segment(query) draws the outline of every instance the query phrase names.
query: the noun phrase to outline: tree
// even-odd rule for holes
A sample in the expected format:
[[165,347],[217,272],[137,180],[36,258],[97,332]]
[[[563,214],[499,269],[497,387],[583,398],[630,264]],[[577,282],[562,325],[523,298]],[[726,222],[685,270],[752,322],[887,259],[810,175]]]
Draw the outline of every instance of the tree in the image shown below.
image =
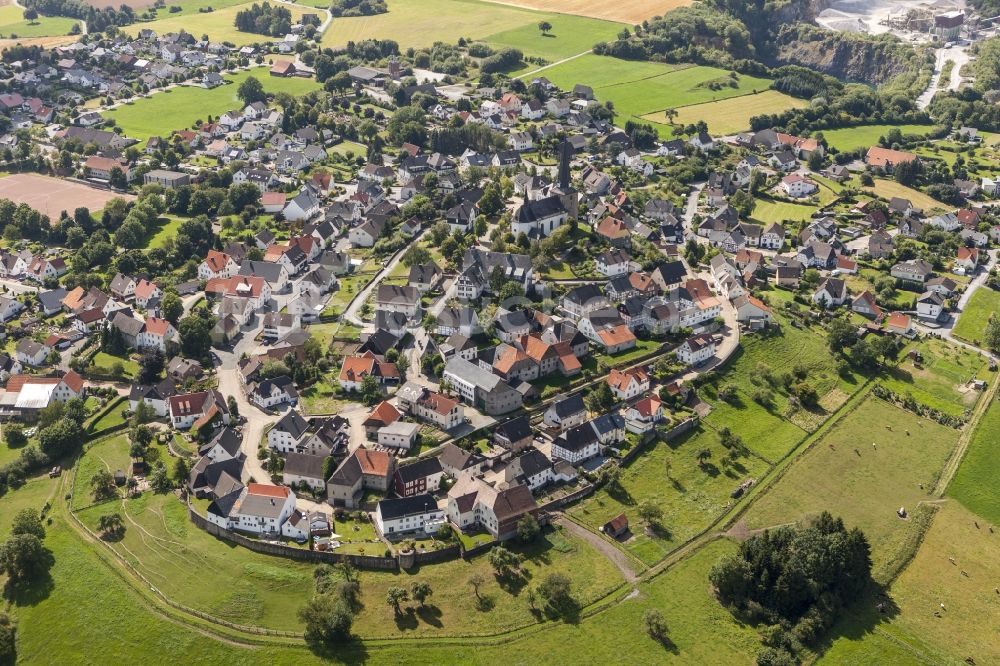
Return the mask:
[[119,538],[125,529],[124,522],[120,514],[115,513],[101,515],[98,524],[98,530],[104,537]]
[[615,400],[610,388],[606,382],[600,381],[596,388],[589,392],[585,398],[585,402],[588,410],[593,413],[602,413],[608,410],[614,404]]
[[6,613],[0,612],[0,664],[13,664],[16,660],[16,631],[9,617]]
[[46,575],[53,562],[52,554],[43,544],[42,540],[33,534],[14,534],[0,546],[0,573],[5,573],[9,578],[9,584],[16,587],[29,584],[38,580]]
[[410,593],[412,598],[423,608],[425,601],[434,593],[429,583],[425,581],[417,580],[412,583]]
[[128,182],[124,171],[120,167],[116,166],[109,171],[109,184],[112,188],[120,190],[126,189],[128,186]]
[[519,556],[502,546],[495,546],[489,553],[488,560],[495,573],[499,577],[506,577],[511,571],[519,566],[521,561]]
[[646,500],[639,504],[638,510],[638,514],[648,527],[653,527],[659,524],[663,516],[663,512],[660,506],[649,500]]
[[76,451],[83,443],[83,431],[79,423],[69,418],[63,417],[51,425],[39,431],[39,446],[41,451],[52,460],[57,460]]
[[382,396],[381,388],[374,376],[370,375],[366,375],[362,378],[361,387],[361,393],[364,404],[371,406],[378,402]]
[[477,599],[481,599],[480,593],[480,589],[487,579],[480,573],[473,573],[466,582],[472,587]]
[[259,80],[253,76],[248,76],[240,85],[237,91],[237,95],[244,105],[249,105],[258,102],[262,102],[266,100],[266,95],[263,86]]
[[538,24],[538,28],[542,33],[543,35],[547,35],[552,29],[552,24],[547,21],[542,21]]
[[993,312],[989,318],[984,335],[984,344],[992,351],[996,352],[1000,351],[1000,321]]
[[26,445],[28,440],[24,433],[23,428],[20,424],[9,422],[3,426],[4,440],[8,447],[12,449],[20,448]]
[[403,254],[401,261],[407,267],[424,264],[431,260],[431,255],[429,251],[426,247],[419,245],[411,245],[409,249]]
[[664,641],[667,637],[667,627],[665,619],[661,611],[657,609],[649,609],[644,613],[643,620],[648,635],[654,639],[660,641]]
[[90,480],[90,484],[92,488],[92,494],[95,501],[99,502],[117,496],[117,491],[113,475],[106,469],[101,469],[92,476]]
[[38,11],[33,8],[29,8],[24,10],[23,15],[24,19],[30,23],[34,24],[39,17]]
[[211,329],[215,325],[210,317],[197,314],[193,314],[181,320],[178,328],[182,353],[186,356],[199,359],[208,357],[211,346]]
[[183,314],[183,304],[181,299],[177,292],[171,288],[166,290],[162,299],[161,306],[163,317],[172,323],[176,325]]
[[311,647],[318,650],[327,648],[332,645],[343,642],[349,639],[354,617],[354,613],[344,601],[330,594],[321,594],[313,596],[307,604],[298,610],[298,616],[305,626],[304,638]]
[[555,615],[562,615],[571,609],[575,604],[572,594],[571,581],[565,574],[557,572],[547,574],[537,588],[539,598],[544,601],[546,610]]
[[538,522],[532,514],[526,514],[517,524],[517,536],[522,543],[527,543],[534,542],[537,538],[540,532],[540,527]]
[[39,513],[34,508],[24,508],[17,512],[14,517],[10,530],[11,534],[15,535],[20,534],[31,534],[35,536],[39,539],[45,539],[45,530]]
[[834,352],[838,352],[852,345],[857,338],[856,327],[845,319],[839,317],[832,320],[827,328],[827,339],[830,350]]
[[393,608],[394,615],[398,616],[401,612],[401,604],[405,602],[409,599],[409,594],[406,589],[399,586],[390,586],[386,593],[386,604]]
[[158,382],[161,375],[165,367],[165,359],[162,352],[154,348],[144,352],[139,361],[139,373],[137,379],[137,383],[148,385]]
[[164,462],[157,462],[154,466],[148,478],[152,490],[156,493],[163,493],[168,492],[174,488],[174,484],[169,475]]

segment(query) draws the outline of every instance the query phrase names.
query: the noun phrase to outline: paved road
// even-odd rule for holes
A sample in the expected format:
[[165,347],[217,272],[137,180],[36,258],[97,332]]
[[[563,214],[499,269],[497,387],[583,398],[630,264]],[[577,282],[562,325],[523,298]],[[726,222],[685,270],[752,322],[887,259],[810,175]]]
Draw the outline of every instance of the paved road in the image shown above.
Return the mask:
[[975,291],[982,287],[989,276],[989,272],[996,265],[999,250],[994,249],[987,252],[988,261],[969,284],[961,296],[948,320],[935,327],[918,322],[916,325],[917,329],[924,333],[937,335],[948,340],[957,345],[992,358],[992,354],[981,348],[963,341],[953,336],[953,329]]

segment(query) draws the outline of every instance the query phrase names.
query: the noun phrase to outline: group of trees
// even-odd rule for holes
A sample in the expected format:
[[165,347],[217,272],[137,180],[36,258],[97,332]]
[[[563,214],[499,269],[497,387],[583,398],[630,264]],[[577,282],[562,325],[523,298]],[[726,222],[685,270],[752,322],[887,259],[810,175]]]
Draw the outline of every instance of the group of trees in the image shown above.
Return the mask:
[[712,568],[709,577],[721,602],[753,622],[781,625],[776,636],[769,638],[764,657],[767,663],[790,663],[799,646],[813,644],[838,617],[844,609],[855,601],[871,582],[871,559],[869,541],[859,529],[847,529],[841,520],[824,512],[805,528],[783,527],[756,535],[741,544],[737,552],[724,558]]
[[[0,545],[0,574],[7,575],[7,594],[22,590],[40,582],[46,578],[54,560],[52,553],[45,546],[43,542],[46,534],[41,517],[35,509],[27,508],[21,510],[15,515],[11,526],[9,538]],[[0,637],[6,632],[0,629]]]
[[321,565],[314,571],[315,591],[309,602],[298,611],[299,618],[305,625],[305,640],[315,652],[322,654],[328,653],[337,645],[350,639],[354,617],[361,608],[360,595],[360,585],[356,571],[350,563],[345,561],[335,566]]
[[385,0],[333,0],[329,10],[334,18],[344,17],[369,16],[388,12]]
[[237,29],[241,31],[276,37],[286,35],[291,31],[292,17],[291,11],[286,7],[263,2],[259,4],[255,3],[249,8],[237,12],[234,23]]

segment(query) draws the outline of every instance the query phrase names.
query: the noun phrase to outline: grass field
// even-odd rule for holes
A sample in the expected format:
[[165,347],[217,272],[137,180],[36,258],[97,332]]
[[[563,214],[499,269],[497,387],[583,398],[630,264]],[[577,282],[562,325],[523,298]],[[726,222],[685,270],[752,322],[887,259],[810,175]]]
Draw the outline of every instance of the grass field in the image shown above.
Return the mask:
[[79,23],[76,19],[54,16],[40,16],[37,20],[30,23],[23,18],[24,9],[18,6],[10,5],[0,6],[0,37],[6,37],[29,38],[68,35],[73,25]]
[[809,204],[798,204],[782,201],[758,199],[751,214],[752,218],[764,224],[775,222],[794,221],[798,222],[811,219],[813,213],[818,210],[817,206]]
[[27,480],[25,484],[15,490],[8,491],[0,500],[2,508],[0,512],[0,540],[6,539],[13,519],[17,512],[26,508],[33,508],[40,512],[47,501],[56,501],[55,493],[60,479],[51,479],[45,474]]
[[[996,624],[998,596],[994,589],[1000,577],[1000,534],[990,532],[980,518],[955,502],[948,502],[940,508],[914,559],[891,586],[888,594],[899,609],[891,619],[878,615],[873,603],[865,604],[858,613],[851,613],[835,630],[840,634],[820,660],[821,664],[866,664],[881,663],[904,664],[961,664],[970,656],[979,664],[996,663],[1000,660],[1000,640],[997,633],[987,628]],[[874,631],[857,631],[859,621],[876,625]]]
[[[745,95],[766,90],[771,83],[765,79],[743,75],[734,80],[729,78],[729,72],[715,67],[699,66],[678,67],[656,63],[628,61],[596,55],[586,55],[545,70],[545,76],[560,88],[570,89],[577,83],[587,83],[593,87],[598,101],[613,101],[620,123],[631,117],[649,119],[650,114],[661,112],[668,108],[677,108]],[[668,134],[672,128],[660,123],[659,130]],[[715,91],[709,86],[718,82],[724,86]],[[734,81],[735,87],[730,87],[729,82]]]
[[[668,445],[659,441],[651,446],[622,471],[621,484],[625,492],[612,494],[603,488],[591,498],[571,509],[570,514],[596,531],[607,521],[622,512],[628,516],[633,536],[624,543],[625,548],[648,565],[655,563],[676,547],[712,523],[732,502],[729,493],[746,478],[759,478],[768,466],[760,460],[752,457],[740,457],[736,464],[727,467],[721,462],[727,453],[713,429],[705,428]],[[638,505],[650,500],[663,510],[663,529],[655,532],[646,532],[638,515]],[[703,448],[712,452],[712,459],[701,465],[695,456]]]
[[150,230],[144,249],[152,249],[164,246],[168,239],[175,238],[178,228],[184,220],[178,217],[163,217],[158,220],[159,225],[155,228]]
[[[239,46],[250,44],[275,42],[277,38],[237,30],[234,24],[236,15],[239,11],[249,8],[252,3],[245,3],[221,8],[209,13],[197,13],[195,17],[181,13],[177,14],[161,13],[162,18],[152,21],[132,24],[123,28],[124,32],[135,36],[141,29],[150,29],[162,34],[184,30],[195,33],[199,37],[205,33],[213,41],[227,41]],[[293,24],[306,11],[301,7],[290,4],[286,7],[291,11]]]
[[[703,119],[708,123],[709,131],[715,134],[732,134],[750,129],[750,119],[758,115],[779,113],[792,108],[803,108],[808,106],[808,101],[799,99],[774,90],[768,90],[754,94],[700,104],[695,104],[678,108],[672,123],[680,125],[694,124]],[[669,123],[666,115],[662,111],[645,116],[646,119],[663,124]]]
[[[112,545],[165,593],[187,605],[237,623],[292,630],[301,628],[295,611],[312,592],[314,565],[264,555],[231,545],[200,530],[188,520],[185,506],[171,495],[146,494],[120,505],[106,504],[83,510],[77,515],[93,529],[102,514],[122,510],[128,527],[123,540]],[[468,562],[460,560],[424,567],[413,573],[361,572],[360,577],[364,609],[357,618],[353,629],[360,636],[443,635],[489,633],[531,623],[532,617],[519,584],[504,590],[493,578],[485,555]],[[620,575],[610,562],[590,547],[559,530],[551,530],[535,545],[518,549],[526,556],[526,579],[532,579],[543,569],[565,571],[573,580],[581,601],[592,601],[621,583]],[[429,581],[434,591],[428,610],[393,622],[392,613],[383,602],[387,588],[394,585],[408,586],[417,579]],[[487,580],[480,593],[494,604],[488,612],[475,609],[476,599],[463,582],[475,572],[483,573]],[[382,554],[385,544],[369,545],[367,554]],[[203,576],[211,576],[216,585],[205,586]],[[189,575],[195,566],[202,576]],[[375,534],[368,525],[367,537]]]
[[129,461],[129,442],[126,434],[120,434],[99,440],[87,447],[76,468],[76,484],[72,504],[75,509],[88,506],[94,502],[90,480],[99,470],[107,470],[112,473],[118,470],[126,471]]
[[137,362],[127,357],[122,357],[114,356],[105,352],[98,352],[94,357],[92,363],[92,368],[100,374],[112,374],[112,369],[115,365],[120,363],[124,371],[123,376],[129,378],[133,377],[139,372],[139,367]]
[[898,127],[904,135],[914,134],[922,136],[936,129],[935,125],[927,125],[911,124],[898,125],[874,124],[828,130],[822,132],[829,145],[842,152],[847,152],[863,148],[867,148],[877,144],[880,137],[884,137],[891,129]]
[[922,418],[877,399],[868,397],[830,429],[810,451],[788,468],[786,473],[747,513],[746,520],[750,528],[761,528],[802,520],[825,510],[843,518],[846,524],[863,528],[872,545],[875,575],[892,566],[916,523],[897,518],[896,511],[901,505],[913,514],[920,501],[931,499],[930,491],[959,435],[959,431]]
[[[190,15],[208,16],[199,10],[210,8],[217,10],[236,5],[245,4],[247,0],[167,0],[166,7],[156,10],[156,20],[162,20],[168,18],[177,18]],[[168,11],[172,7],[179,7],[181,11],[175,12]],[[152,2],[146,2],[147,6],[155,3]],[[106,0],[110,3],[114,0]],[[138,5],[142,6],[142,1]]]
[[263,67],[226,76],[231,83],[210,90],[192,86],[185,86],[161,92],[105,112],[106,117],[113,118],[128,136],[144,140],[154,136],[166,136],[172,131],[190,127],[198,120],[205,120],[208,115],[218,116],[232,109],[243,109],[236,93],[241,82],[252,75],[259,79],[267,92],[273,94],[285,92],[295,95],[301,95],[321,87],[312,79],[271,77]]
[[933,210],[945,210],[948,206],[917,190],[910,188],[895,181],[876,177],[874,187],[864,187],[863,191],[874,194],[887,200],[896,197],[908,199],[915,207],[920,208],[926,213]]
[[[704,390],[700,393],[713,404],[713,410],[704,422],[714,428],[729,427],[754,452],[772,462],[780,459],[861,386],[864,378],[852,374],[844,377],[838,375],[821,329],[811,330],[793,327],[775,307],[775,317],[781,327],[768,334],[745,335],[718,385],[735,387],[737,397],[729,403],[716,399],[714,393]],[[798,369],[820,397],[820,406],[812,411],[802,409],[789,413],[788,393],[781,381],[782,375]],[[766,408],[752,398],[759,391],[770,391],[771,401]]]
[[986,360],[979,354],[938,340],[929,339],[917,347],[923,355],[923,361],[918,368],[911,359],[906,358],[879,382],[900,395],[910,394],[919,402],[952,415],[960,415],[974,406],[980,395],[978,391],[969,389],[966,384],[983,370]]
[[[554,27],[547,35],[543,35],[538,28],[536,21],[511,29],[486,36],[483,40],[496,47],[510,47],[520,49],[524,54],[541,57],[552,62],[587,51],[599,42],[613,40],[622,27],[621,24],[576,16],[560,15],[547,19]],[[537,65],[529,65],[527,69],[536,69]]]
[[957,472],[947,490],[948,495],[958,500],[967,508],[993,523],[1000,524],[1000,476],[996,473],[1000,466],[1000,402],[994,401],[989,407],[981,420]]
[[613,3],[605,2],[601,0],[489,0],[498,4],[522,7],[539,11],[554,12],[570,15],[576,15],[625,23],[633,25],[656,16],[660,16],[673,9],[691,4],[691,0],[623,0]]
[[987,324],[991,315],[996,312],[1000,311],[1000,293],[987,287],[983,287],[976,290],[969,299],[952,332],[957,337],[972,342],[982,340]]

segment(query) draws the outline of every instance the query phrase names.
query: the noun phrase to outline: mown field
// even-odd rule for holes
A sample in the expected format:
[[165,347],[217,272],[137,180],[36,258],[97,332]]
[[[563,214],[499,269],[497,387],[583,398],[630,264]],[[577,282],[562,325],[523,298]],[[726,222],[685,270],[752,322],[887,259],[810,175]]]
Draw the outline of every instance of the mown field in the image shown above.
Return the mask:
[[[779,113],[792,108],[805,108],[809,101],[796,98],[774,90],[766,90],[755,94],[747,95],[711,102],[686,106],[676,109],[677,113],[671,122],[678,125],[694,124],[702,120],[707,122],[709,131],[714,134],[733,134],[750,129],[750,119],[754,116]],[[664,112],[659,112],[646,115],[646,119],[657,123],[666,124],[670,123]]]
[[23,18],[24,8],[9,4],[0,7],[0,38],[29,38],[68,35],[73,25],[80,22],[75,19],[56,16],[40,16],[34,21],[29,22]]
[[824,130],[823,134],[829,145],[842,152],[847,152],[863,148],[867,148],[877,144],[880,137],[884,137],[891,129],[898,127],[904,135],[912,134],[922,136],[935,130],[936,126],[930,125],[910,124],[898,125],[874,124],[828,130]]
[[994,401],[990,405],[979,424],[959,468],[947,489],[947,494],[960,502],[967,508],[992,523],[1000,524],[1000,476],[997,471],[1000,467],[1000,402]]
[[809,452],[792,464],[778,482],[757,500],[746,516],[746,524],[752,529],[781,525],[809,518],[825,510],[864,530],[871,543],[876,578],[896,565],[897,557],[917,526],[917,520],[901,520],[895,513],[902,506],[911,514],[916,514],[920,502],[932,499],[931,490],[961,431],[917,416],[880,400],[869,396],[825,433]]
[[[175,14],[162,11],[158,14],[159,18],[153,21],[137,23],[121,28],[125,32],[134,35],[144,28],[153,30],[160,34],[185,30],[199,36],[207,34],[210,40],[230,42],[238,46],[249,44],[272,42],[280,38],[237,30],[234,24],[236,15],[239,11],[249,8],[253,3],[245,3],[216,8],[213,12],[199,13],[195,7],[188,11]],[[285,6],[291,11],[293,24],[306,10],[299,6],[289,4]]]
[[949,206],[936,200],[924,193],[891,180],[877,177],[874,181],[874,187],[864,187],[863,191],[883,198],[887,200],[896,197],[907,199],[916,207],[921,209],[926,213],[937,210],[946,210]]
[[966,304],[953,330],[953,334],[957,337],[970,342],[982,341],[986,327],[991,315],[1000,311],[1000,292],[984,287],[975,291]]
[[[613,40],[623,26],[617,23],[567,15],[560,15],[546,19],[552,24],[552,30],[544,36],[538,28],[537,21],[486,36],[483,40],[495,47],[510,47],[520,49],[524,54],[544,58],[551,63],[590,50],[596,42]],[[527,65],[526,70],[536,69],[538,65]]]
[[145,140],[153,136],[167,136],[173,131],[190,127],[198,120],[205,120],[209,115],[218,116],[229,110],[243,108],[236,92],[241,82],[252,75],[259,79],[267,92],[273,94],[284,92],[294,95],[301,95],[321,87],[312,79],[270,77],[265,68],[258,68],[225,76],[230,83],[210,90],[193,86],[184,86],[156,93],[106,112],[105,116],[114,120],[127,136]]

